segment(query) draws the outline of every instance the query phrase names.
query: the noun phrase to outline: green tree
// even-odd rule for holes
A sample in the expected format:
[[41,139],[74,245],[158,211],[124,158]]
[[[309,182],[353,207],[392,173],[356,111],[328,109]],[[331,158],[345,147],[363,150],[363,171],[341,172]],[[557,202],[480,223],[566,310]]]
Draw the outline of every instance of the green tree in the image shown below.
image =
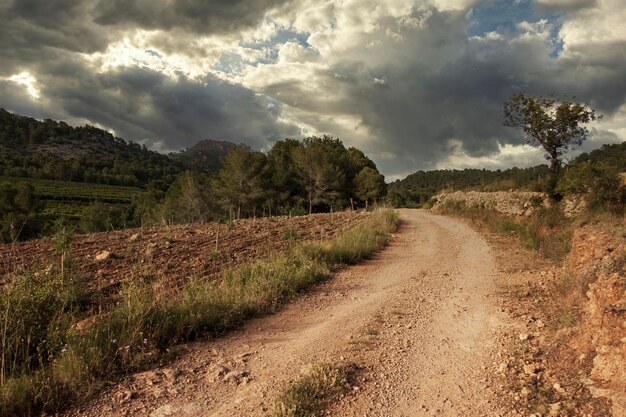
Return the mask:
[[586,138],[589,132],[584,125],[603,117],[586,105],[564,100],[558,100],[550,97],[528,96],[521,93],[512,96],[504,105],[504,125],[510,127],[521,128],[529,143],[535,146],[541,146],[545,151],[550,164],[551,179],[548,191],[552,193],[556,184],[563,154],[573,145],[580,145]]
[[293,139],[285,139],[277,142],[273,145],[267,156],[266,174],[269,179],[272,191],[268,197],[274,198],[276,202],[282,206],[284,210],[294,205],[298,206],[306,200],[306,196],[302,189],[301,183],[299,179],[299,169],[294,159],[294,153],[303,146],[300,141]]
[[208,220],[214,216],[214,212],[212,204],[213,198],[211,190],[210,178],[204,173],[189,171],[185,171],[177,176],[174,182],[169,188],[160,206],[160,212],[161,222],[166,223],[170,222],[177,223],[191,223],[200,222]]
[[213,182],[213,188],[216,196],[221,207],[226,210],[236,210],[238,219],[240,218],[242,209],[255,211],[256,206],[263,198],[266,192],[263,179],[263,171],[266,164],[266,156],[259,152],[253,152],[244,146],[237,146],[224,157],[222,167]]
[[368,205],[370,201],[375,201],[383,197],[385,192],[385,187],[384,176],[379,173],[376,169],[366,166],[357,174],[354,181],[356,188],[356,196]]
[[314,207],[320,205],[328,205],[340,198],[345,189],[345,173],[340,164],[341,157],[345,155],[345,149],[339,140],[325,136],[324,138],[312,137],[303,139],[303,146],[294,150],[294,160],[299,170],[301,182],[307,194],[309,213],[313,212]]
[[41,211],[42,205],[36,197],[33,188],[30,184],[22,182],[16,184],[5,182],[0,183],[0,218],[1,222],[0,229],[0,236],[3,242],[13,242],[19,240],[23,240],[35,236],[39,231],[38,213]]

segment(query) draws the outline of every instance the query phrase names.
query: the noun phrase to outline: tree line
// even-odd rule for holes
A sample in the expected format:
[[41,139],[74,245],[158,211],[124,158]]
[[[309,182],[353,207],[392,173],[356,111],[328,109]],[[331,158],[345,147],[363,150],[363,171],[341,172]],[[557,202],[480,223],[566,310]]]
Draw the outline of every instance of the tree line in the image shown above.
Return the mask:
[[[386,193],[386,185],[374,162],[354,147],[346,148],[338,138],[313,136],[302,140],[286,139],[276,142],[267,153],[252,150],[242,145],[234,147],[222,160],[222,168],[215,174],[197,171],[183,171],[176,175],[168,188],[154,181],[147,185],[145,192],[137,195],[132,204],[122,207],[97,201],[85,210],[76,225],[80,232],[92,232],[129,227],[198,222],[247,217],[279,215],[295,215],[336,210],[364,208],[383,199]],[[51,222],[65,220],[42,214],[45,207],[33,192],[32,186],[19,182],[13,183],[4,182],[0,187],[0,212],[2,216],[1,235],[4,242],[35,237],[52,232]]]
[[251,150],[244,146],[237,146],[222,159],[222,168],[213,176],[195,171],[186,171],[180,174],[161,198],[154,190],[143,197],[149,201],[141,205],[147,210],[143,218],[152,223],[193,222],[211,220],[228,217],[235,218],[273,215],[302,214],[352,208],[363,208],[382,199],[386,193],[386,183],[374,163],[361,151],[352,147],[346,148],[339,139],[328,136],[320,137],[312,136],[302,140],[286,139],[276,142],[267,154]]

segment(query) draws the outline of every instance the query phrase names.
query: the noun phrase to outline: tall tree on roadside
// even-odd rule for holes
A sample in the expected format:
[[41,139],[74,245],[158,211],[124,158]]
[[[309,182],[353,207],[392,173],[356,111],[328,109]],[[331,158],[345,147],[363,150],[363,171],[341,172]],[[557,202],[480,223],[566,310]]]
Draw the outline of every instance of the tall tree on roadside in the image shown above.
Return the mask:
[[274,198],[277,203],[285,208],[288,206],[299,205],[306,201],[306,196],[302,189],[299,178],[299,174],[300,170],[294,159],[294,153],[303,146],[300,141],[293,139],[285,139],[277,142],[273,145],[267,156],[267,164],[266,169],[271,185],[273,195],[267,197]]
[[213,217],[213,210],[210,179],[206,174],[193,171],[185,171],[177,176],[174,182],[169,188],[160,207],[161,222],[186,223],[192,223],[206,221]]
[[586,138],[589,132],[584,125],[603,117],[586,105],[564,100],[558,100],[550,97],[528,96],[521,93],[512,96],[504,105],[504,125],[510,127],[521,128],[529,144],[542,147],[546,153],[546,157],[550,162],[551,180],[547,191],[555,197],[555,188],[561,163],[562,156],[573,145],[580,145]]
[[218,199],[219,203],[224,210],[237,210],[237,217],[240,218],[242,209],[254,209],[265,194],[265,190],[263,182],[263,172],[266,162],[266,156],[260,152],[252,152],[247,147],[240,145],[231,150],[224,158],[222,167],[213,182],[213,190]]
[[318,205],[328,205],[340,198],[345,188],[345,174],[340,163],[340,159],[346,152],[340,140],[325,136],[323,138],[315,137],[309,137],[304,139],[301,147],[294,150],[294,160],[299,170],[302,184],[307,194],[309,213],[313,213],[313,208]]
[[355,186],[355,193],[357,197],[368,205],[370,201],[376,201],[384,196],[386,188],[384,180],[384,176],[379,173],[376,169],[366,166],[357,174],[354,180]]

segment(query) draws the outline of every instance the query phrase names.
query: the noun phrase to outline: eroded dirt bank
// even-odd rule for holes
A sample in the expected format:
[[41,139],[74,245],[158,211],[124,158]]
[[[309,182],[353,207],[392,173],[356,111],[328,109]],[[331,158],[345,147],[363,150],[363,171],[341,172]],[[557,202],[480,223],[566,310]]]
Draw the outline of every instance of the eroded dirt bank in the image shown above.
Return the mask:
[[297,375],[302,366],[315,361],[354,362],[361,368],[352,392],[330,410],[330,416],[420,416],[424,415],[477,416],[509,414],[497,406],[495,383],[488,376],[497,361],[499,339],[507,320],[496,306],[496,269],[494,257],[486,242],[468,226],[458,221],[417,210],[401,210],[401,227],[387,249],[366,263],[343,270],[334,278],[275,315],[253,320],[239,330],[216,341],[188,344],[178,349],[178,358],[162,368],[134,375],[107,390],[98,400],[80,410],[73,411],[71,415],[232,416],[261,415],[272,406],[273,399],[282,385]]

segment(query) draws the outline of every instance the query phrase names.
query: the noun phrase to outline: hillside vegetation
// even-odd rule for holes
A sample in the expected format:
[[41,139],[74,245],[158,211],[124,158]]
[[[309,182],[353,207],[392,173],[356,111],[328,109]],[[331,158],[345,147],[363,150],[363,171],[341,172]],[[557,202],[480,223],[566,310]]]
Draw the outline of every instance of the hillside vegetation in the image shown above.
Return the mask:
[[268,153],[256,152],[245,146],[219,141],[205,140],[181,152],[163,155],[132,142],[128,142],[94,126],[75,127],[48,119],[41,121],[0,110],[0,189],[3,198],[0,207],[0,236],[5,243],[48,235],[61,228],[68,227],[83,232],[101,231],[146,225],[159,225],[287,214],[300,214],[363,207],[382,199],[385,193],[384,179],[373,162],[356,148],[346,148],[340,140],[332,137],[310,137],[303,140],[286,139],[276,142]]
[[116,137],[104,130],[91,126],[72,127],[65,123],[47,119],[43,121],[10,113],[0,108],[0,175],[11,177],[24,177],[68,181],[145,187],[150,182],[157,179],[170,183],[176,174],[182,171],[185,167],[173,163],[167,156],[149,150],[144,146]]
[[[418,171],[401,180],[391,183],[388,188],[388,200],[395,206],[417,207],[429,202],[432,197],[442,191],[506,191],[510,189],[532,191],[545,191],[549,177],[549,169],[546,164],[533,167],[491,171],[482,169]],[[600,185],[607,180],[613,182],[618,173],[626,171],[626,142],[619,144],[605,144],[600,148],[588,153],[581,154],[563,168],[560,183],[558,190],[563,195],[581,193],[585,187],[589,192],[594,188],[592,184],[596,182]]]

